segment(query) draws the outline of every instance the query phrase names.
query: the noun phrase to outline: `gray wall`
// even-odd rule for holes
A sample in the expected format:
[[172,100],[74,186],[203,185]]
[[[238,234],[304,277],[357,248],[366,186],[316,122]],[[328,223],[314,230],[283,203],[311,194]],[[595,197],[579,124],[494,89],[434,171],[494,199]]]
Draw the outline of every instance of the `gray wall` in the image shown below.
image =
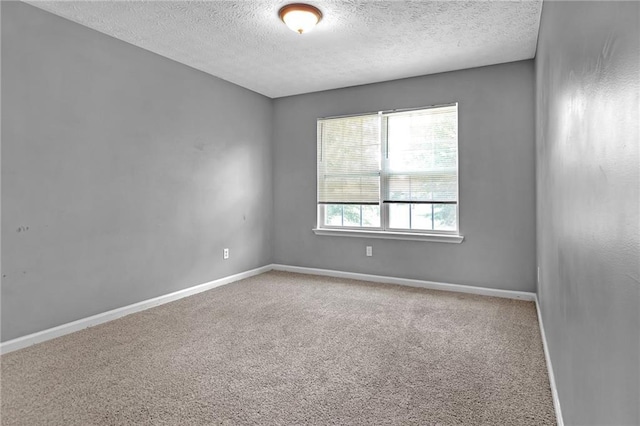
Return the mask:
[[[535,212],[534,85],[533,60],[512,63],[277,99],[274,103],[274,261],[278,263],[515,290],[535,291]],[[459,101],[460,229],[466,239],[462,244],[379,240],[313,235],[312,230],[316,222],[316,119],[320,117],[448,103]],[[373,257],[365,257],[365,245],[373,245]]]
[[640,319],[639,156],[640,50],[639,18],[640,6],[639,2],[545,2],[536,61],[537,111],[537,216],[538,260],[541,272],[538,294],[565,423],[569,425],[640,425]]
[[[2,341],[270,263],[272,219],[271,154],[272,100],[25,4],[2,1]],[[222,261],[222,247],[231,248],[231,259]]]

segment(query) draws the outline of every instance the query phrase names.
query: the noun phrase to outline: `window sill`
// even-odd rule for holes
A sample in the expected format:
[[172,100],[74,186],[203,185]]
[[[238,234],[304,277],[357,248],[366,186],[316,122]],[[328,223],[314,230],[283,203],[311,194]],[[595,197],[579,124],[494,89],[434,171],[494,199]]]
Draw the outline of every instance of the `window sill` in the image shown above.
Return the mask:
[[389,239],[396,240],[424,241],[429,242],[435,242],[461,244],[465,237],[461,235],[441,234],[411,233],[405,232],[375,231],[344,229],[336,229],[314,228],[313,231],[315,235],[330,236],[357,237],[364,238]]

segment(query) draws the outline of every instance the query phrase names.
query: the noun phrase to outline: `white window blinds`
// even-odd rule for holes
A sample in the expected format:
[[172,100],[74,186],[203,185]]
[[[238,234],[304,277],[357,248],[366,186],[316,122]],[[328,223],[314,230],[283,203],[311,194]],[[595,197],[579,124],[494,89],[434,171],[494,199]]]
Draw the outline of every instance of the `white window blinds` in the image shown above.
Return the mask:
[[457,105],[413,111],[387,114],[386,119],[386,132],[387,140],[385,164],[385,192],[383,202],[388,203],[424,203],[457,204],[457,152]]
[[366,115],[340,118],[322,119],[318,121],[317,177],[318,181],[318,204],[380,204],[380,159],[381,153],[380,118],[378,114]]

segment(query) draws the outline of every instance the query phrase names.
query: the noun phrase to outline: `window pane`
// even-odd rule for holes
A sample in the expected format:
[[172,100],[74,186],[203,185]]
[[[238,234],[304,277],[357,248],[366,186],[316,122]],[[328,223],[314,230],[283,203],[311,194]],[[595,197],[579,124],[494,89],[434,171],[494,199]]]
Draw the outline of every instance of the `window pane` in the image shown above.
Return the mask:
[[456,231],[456,204],[389,204],[389,205],[389,215],[390,227],[396,229],[427,230]]
[[343,226],[361,226],[360,217],[361,217],[360,212],[360,205],[343,205],[343,219],[344,217]]
[[386,186],[385,201],[457,201],[457,105],[406,112],[387,114],[387,160],[385,164]]
[[325,225],[334,226],[342,226],[342,205],[325,205]]
[[437,205],[437,203],[434,207],[434,229],[439,230],[456,230],[456,205],[450,204],[443,204]]
[[362,205],[362,227],[380,227],[380,206],[368,205]]
[[433,230],[432,213],[432,204],[411,204],[411,223],[412,229],[427,230]]
[[409,229],[410,225],[410,204],[389,204],[389,224],[391,228]]

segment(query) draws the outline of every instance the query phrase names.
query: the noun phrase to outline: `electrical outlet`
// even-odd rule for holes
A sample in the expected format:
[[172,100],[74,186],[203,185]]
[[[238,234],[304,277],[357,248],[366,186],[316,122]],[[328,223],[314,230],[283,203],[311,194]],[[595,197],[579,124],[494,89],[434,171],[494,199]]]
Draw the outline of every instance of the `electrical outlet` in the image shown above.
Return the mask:
[[224,248],[223,251],[223,259],[225,260],[229,259],[229,250],[228,248]]
[[366,256],[368,257],[372,257],[372,246],[366,246]]

